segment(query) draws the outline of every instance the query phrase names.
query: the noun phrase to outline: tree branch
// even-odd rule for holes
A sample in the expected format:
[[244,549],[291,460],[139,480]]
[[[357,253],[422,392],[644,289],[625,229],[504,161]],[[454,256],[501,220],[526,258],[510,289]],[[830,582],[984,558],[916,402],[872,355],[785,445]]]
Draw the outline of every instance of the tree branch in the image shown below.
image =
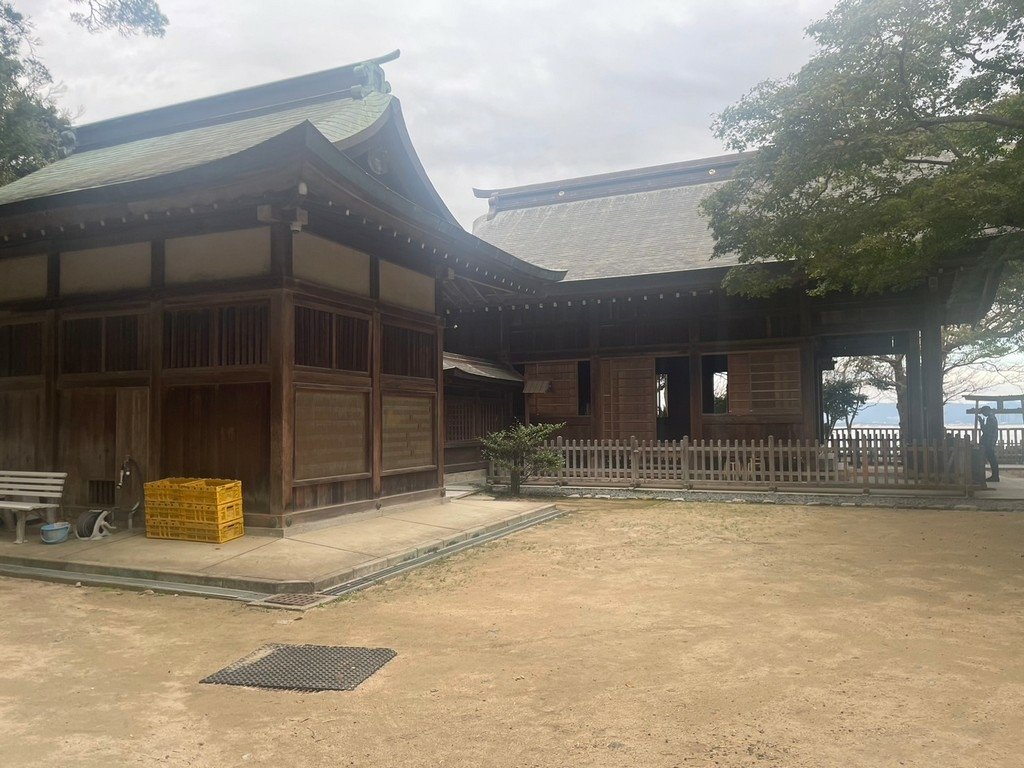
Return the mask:
[[945,166],[949,166],[953,165],[953,161],[948,161],[929,158],[918,158],[906,157],[901,160],[906,163]]
[[951,46],[951,50],[958,55],[970,59],[977,67],[991,72],[995,72],[1013,76],[1024,76],[1024,68],[1016,67],[1001,66],[991,61],[988,61],[978,58],[977,51],[968,51],[956,48]]
[[970,115],[954,115],[925,118],[919,118],[915,121],[918,126],[925,128],[954,124],[984,123],[995,126],[1020,130],[1024,130],[1024,122],[986,113],[979,113]]

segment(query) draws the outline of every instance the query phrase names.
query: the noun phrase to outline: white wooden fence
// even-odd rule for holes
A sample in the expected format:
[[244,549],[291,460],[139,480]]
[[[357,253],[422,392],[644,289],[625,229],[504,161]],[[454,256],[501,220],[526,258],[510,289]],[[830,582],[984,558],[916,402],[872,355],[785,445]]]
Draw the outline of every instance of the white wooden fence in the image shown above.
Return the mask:
[[[999,440],[996,447],[997,457],[1002,464],[1024,464],[1024,426],[999,426]],[[899,427],[855,428],[850,429],[838,428],[833,431],[830,441],[840,441],[854,439],[868,440],[891,439],[900,440],[901,432]],[[969,439],[976,444],[980,443],[980,429],[968,428],[946,428],[947,434],[955,438]]]
[[[784,440],[738,441],[711,441],[563,440],[559,438],[544,445],[562,458],[562,467],[557,472],[531,480],[531,484],[587,486],[714,489],[719,488],[777,489],[826,488],[856,488],[864,492],[903,489],[955,490],[968,495],[975,486],[977,471],[976,447],[968,440],[954,439],[945,441],[900,443],[898,435],[852,436],[828,442]],[[507,471],[500,471],[492,464],[488,471],[489,483],[507,484]]]

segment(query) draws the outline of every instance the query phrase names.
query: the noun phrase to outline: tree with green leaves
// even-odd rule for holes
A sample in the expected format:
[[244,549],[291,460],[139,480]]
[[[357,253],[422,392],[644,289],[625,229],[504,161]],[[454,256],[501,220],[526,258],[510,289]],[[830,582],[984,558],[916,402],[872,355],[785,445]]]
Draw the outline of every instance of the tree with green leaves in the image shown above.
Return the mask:
[[[30,21],[7,2],[0,2],[0,184],[8,183],[60,158],[70,148],[69,117],[54,104],[52,75],[36,55],[37,42],[33,37]],[[112,30],[126,37],[135,34],[162,37],[168,22],[155,0],[70,0],[72,21],[92,33]]]
[[[973,392],[983,391],[993,383],[1013,383],[1015,390],[1024,379],[1024,363],[1018,357],[1024,345],[1024,264],[1016,263],[1008,266],[996,294],[992,308],[982,321],[973,325],[955,325],[944,327],[942,335],[942,363],[945,403]],[[902,425],[907,425],[907,399],[908,381],[904,355],[891,354],[856,358],[846,367],[847,373],[873,389],[895,395],[897,408]]]
[[757,150],[742,163],[733,179],[710,195],[703,205],[716,239],[715,255],[736,255],[742,264],[726,278],[730,290],[760,296],[786,284],[798,283],[817,293],[841,290],[872,292],[913,287],[933,273],[947,256],[982,255],[996,262],[1024,256],[1024,0],[842,0],[824,19],[807,28],[818,50],[799,72],[783,80],[763,82],[716,118],[716,132],[732,150]]
[[544,443],[565,426],[565,424],[538,424],[524,425],[518,423],[507,428],[487,435],[481,439],[483,457],[497,466],[509,471],[510,479],[510,493],[515,496],[519,496],[521,492],[521,484],[535,476],[558,471],[562,465],[562,457],[555,451],[544,447]]
[[825,419],[825,438],[829,438],[840,421],[843,421],[847,429],[851,428],[856,417],[868,402],[868,396],[862,392],[864,381],[842,367],[832,372],[827,372],[822,383],[822,406]]

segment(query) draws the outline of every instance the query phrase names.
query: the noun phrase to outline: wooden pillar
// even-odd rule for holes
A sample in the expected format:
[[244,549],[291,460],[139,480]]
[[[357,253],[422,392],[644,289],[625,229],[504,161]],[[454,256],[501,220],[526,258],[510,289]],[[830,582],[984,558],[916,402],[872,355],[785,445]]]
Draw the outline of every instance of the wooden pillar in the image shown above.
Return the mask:
[[278,518],[278,525],[284,525],[284,517],[290,506],[292,492],[294,441],[294,397],[293,374],[294,346],[294,298],[290,292],[282,290],[272,295],[270,310],[270,369],[270,475],[269,479],[270,499],[269,513]]
[[[164,337],[163,333],[164,311],[163,302],[159,298],[151,304],[147,317],[149,358],[150,366],[149,422],[147,466],[143,467],[144,478],[148,481],[163,477],[163,445],[162,414],[164,398],[162,379],[163,353]],[[151,289],[158,293],[165,285],[165,240],[156,240],[151,243]]]
[[802,411],[803,415],[802,424],[803,439],[817,439],[820,435],[822,416],[818,398],[818,384],[821,379],[821,373],[818,367],[813,339],[805,339],[800,348],[800,380],[803,405]]
[[444,319],[442,315],[444,302],[443,289],[443,281],[447,271],[443,266],[435,270],[435,313],[438,314],[435,343],[436,351],[435,379],[436,383],[435,412],[435,459],[437,467],[437,487],[444,489],[445,442],[446,434],[443,357],[444,343]]
[[[269,513],[278,517],[278,525],[285,526],[285,517],[291,506],[294,469],[294,347],[295,327],[294,296],[290,290],[278,290],[272,295],[270,310],[270,431],[270,506]],[[292,233],[288,224],[274,224],[271,228],[271,270],[275,277],[284,278],[292,274]]]
[[925,324],[921,333],[921,354],[922,400],[924,432],[925,439],[932,440],[942,439],[945,435],[943,407],[943,369],[941,323],[936,311]]
[[[382,365],[382,322],[379,308],[374,308],[371,321],[371,358],[370,362],[371,378],[370,424],[371,430],[370,452],[372,495],[373,499],[379,499],[382,493],[382,454],[383,420]],[[371,297],[375,302],[379,302],[380,290],[380,261],[374,256],[371,260],[371,276],[370,285]]]
[[290,224],[281,222],[271,224],[271,273],[277,277],[288,278],[293,276],[293,234]]
[[902,425],[908,439],[913,440],[923,439],[924,435],[922,405],[922,381],[920,332],[915,329],[907,333],[907,343],[905,359],[906,363],[906,392],[905,397],[907,424]]
[[599,305],[592,301],[584,310],[584,314],[587,324],[587,346],[590,363],[590,382],[591,406],[590,427],[588,438],[592,440],[601,439],[604,434],[604,410],[602,406],[602,384],[600,350],[600,322]]
[[[39,440],[36,445],[36,468],[49,471],[58,471],[58,457],[59,431],[57,378],[59,373],[59,343],[60,319],[57,311],[51,308],[47,313],[43,324],[43,346],[42,361],[43,389],[41,394],[39,432]],[[47,271],[47,299],[51,302],[56,302],[60,294],[60,253],[54,252],[48,254]]]
[[690,342],[689,346],[690,358],[690,440],[700,440],[703,427],[704,409],[704,402],[701,398],[701,379],[703,375],[700,354],[700,328],[695,317],[690,322]]

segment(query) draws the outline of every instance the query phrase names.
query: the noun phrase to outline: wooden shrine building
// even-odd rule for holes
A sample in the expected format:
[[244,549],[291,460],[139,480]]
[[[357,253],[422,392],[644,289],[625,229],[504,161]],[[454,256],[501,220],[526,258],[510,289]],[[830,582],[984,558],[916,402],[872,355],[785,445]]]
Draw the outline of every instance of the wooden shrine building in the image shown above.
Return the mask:
[[0,189],[0,469],[67,470],[66,508],[113,504],[115,471],[127,454],[137,459],[147,479],[169,476],[230,477],[243,482],[247,525],[273,528],[395,501],[437,495],[443,485],[442,306],[533,293],[562,273],[529,265],[468,234],[457,224],[424,174],[380,65],[398,55],[79,127],[70,156]]
[[709,440],[815,439],[821,437],[821,375],[838,355],[907,354],[912,438],[943,437],[941,325],[979,320],[991,303],[998,276],[977,257],[947,265],[917,290],[878,296],[832,294],[815,299],[796,289],[758,300],[727,295],[721,281],[735,261],[711,258],[713,239],[698,205],[705,196],[728,179],[743,156],[733,155],[508,189],[476,190],[477,197],[488,199],[489,211],[475,222],[475,235],[528,262],[567,272],[565,278],[532,297],[492,296],[467,308],[449,310],[446,349],[512,364],[525,376],[523,414],[531,422],[567,422],[563,437],[588,439]]
[[942,435],[940,326],[979,318],[991,301],[996,281],[977,259],[947,266],[920,289],[897,295],[808,297],[797,291],[758,301],[728,296],[720,286],[728,261],[709,262],[712,240],[696,206],[735,167],[738,157],[723,157],[526,187],[478,192],[491,206],[471,235],[458,225],[424,174],[381,66],[396,55],[79,127],[69,156],[0,189],[0,470],[61,470],[69,473],[64,502],[68,509],[117,504],[114,477],[125,455],[135,458],[147,479],[171,476],[229,477],[242,480],[247,525],[274,528],[441,493],[445,471],[478,465],[478,437],[513,420],[566,421],[566,437],[676,439],[814,438],[819,429],[821,371],[839,354],[907,353],[913,433]]

